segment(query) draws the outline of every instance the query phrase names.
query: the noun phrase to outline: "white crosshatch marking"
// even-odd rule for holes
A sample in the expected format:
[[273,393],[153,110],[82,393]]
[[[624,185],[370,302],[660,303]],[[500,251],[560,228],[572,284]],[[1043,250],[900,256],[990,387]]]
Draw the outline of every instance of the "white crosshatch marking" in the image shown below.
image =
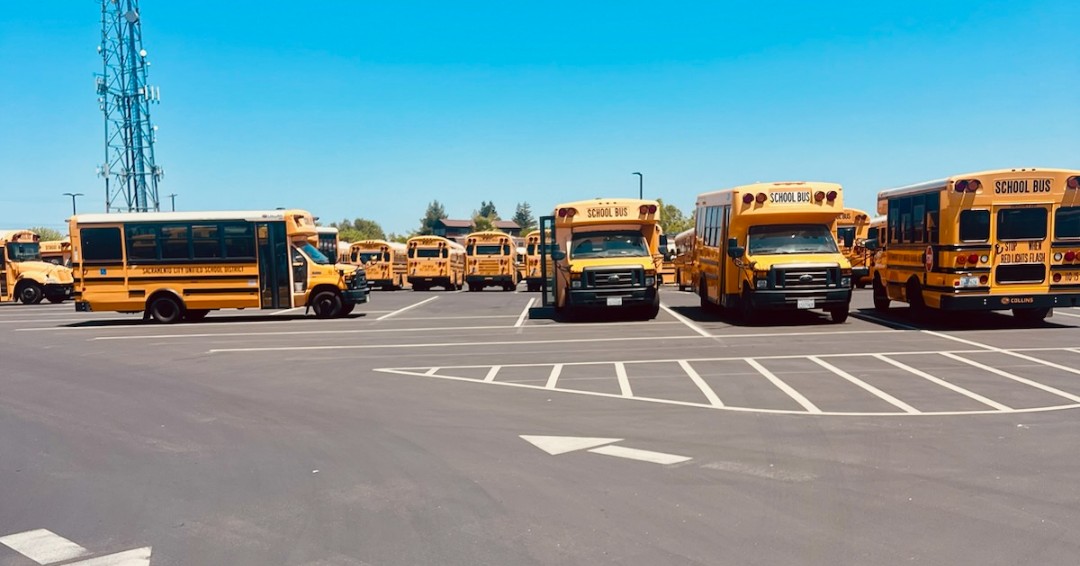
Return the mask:
[[[84,558],[92,554],[88,549],[47,529],[37,529],[0,537],[0,543],[23,555],[42,566],[125,566],[149,566],[153,547],[145,547],[89,558]],[[84,559],[71,561],[78,558]]]
[[[981,354],[993,353],[1006,354],[1038,366],[1066,370],[1065,366],[1031,355],[1041,352],[1062,352],[1080,354],[1077,348],[1054,348],[941,350],[874,353],[855,353],[678,359],[572,362],[545,364],[522,364],[381,368],[377,372],[488,384],[673,405],[745,412],[831,416],[934,416],[1029,413],[1080,408],[1080,388],[1074,393],[980,363],[968,358]],[[1022,407],[1014,407],[993,398],[960,387],[929,372],[897,360],[914,356],[926,356],[959,361],[984,372],[989,377],[995,376],[1005,378],[1017,388],[1042,391],[1071,403]],[[932,384],[940,389],[943,395],[958,395],[977,402],[984,407],[967,410],[921,410],[903,399],[903,395],[881,386],[875,386],[835,365],[837,360],[862,359],[877,360],[894,370],[901,370],[913,380]],[[761,379],[758,387],[771,387],[780,391],[800,406],[802,410],[735,406],[724,402],[692,365],[706,362],[741,362],[750,366]],[[852,398],[870,397],[896,407],[894,411],[868,410],[823,410],[813,401],[814,392],[794,388],[780,377],[784,372],[766,369],[761,361],[788,360],[805,361],[806,367],[798,372],[826,371],[840,378],[852,392]],[[637,364],[671,364],[670,380],[684,380],[701,395],[700,402],[639,395],[634,392],[627,368]],[[560,380],[568,367],[596,366],[598,375],[608,375],[619,393],[612,393],[575,389],[567,385],[568,380]],[[535,368],[543,384],[521,381],[500,381],[497,377],[500,371],[512,368]],[[471,376],[481,369],[479,378]],[[1067,372],[1080,373],[1069,367]]]

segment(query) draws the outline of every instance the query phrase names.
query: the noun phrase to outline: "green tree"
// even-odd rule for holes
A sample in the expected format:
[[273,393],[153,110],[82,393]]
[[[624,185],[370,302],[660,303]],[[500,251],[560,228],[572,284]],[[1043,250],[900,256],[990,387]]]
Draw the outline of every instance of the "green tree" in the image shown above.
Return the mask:
[[438,200],[433,200],[426,209],[424,217],[420,219],[421,226],[417,233],[420,235],[430,235],[434,234],[434,226],[437,221],[448,217],[442,204]]
[[489,231],[495,229],[493,219],[479,214],[476,214],[473,219],[473,227],[474,231]]
[[40,241],[54,241],[63,239],[66,235],[59,231],[51,228],[43,227],[33,227],[28,229],[35,233],[40,237]]
[[501,220],[497,212],[493,201],[482,201],[481,206],[477,214],[477,215],[485,217],[493,221]]
[[537,224],[536,219],[532,214],[530,205],[527,202],[517,203],[515,213],[512,219],[521,229],[523,234],[532,229],[536,228]]
[[687,229],[692,226],[691,222],[677,206],[668,204],[665,204],[662,199],[658,199],[660,216],[660,224],[666,234],[673,236]]
[[356,218],[351,222],[346,219],[338,223],[332,223],[329,225],[339,230],[339,240],[347,242],[355,242],[370,239],[385,239],[385,234],[381,226],[376,222],[372,220],[361,218]]
[[399,234],[391,232],[387,236],[387,241],[401,243],[406,243],[411,236],[416,234]]

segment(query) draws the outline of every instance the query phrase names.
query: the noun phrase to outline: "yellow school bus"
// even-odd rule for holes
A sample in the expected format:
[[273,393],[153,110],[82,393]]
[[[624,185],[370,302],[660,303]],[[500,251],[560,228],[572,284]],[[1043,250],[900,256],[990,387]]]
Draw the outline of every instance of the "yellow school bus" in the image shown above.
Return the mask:
[[450,291],[463,288],[465,277],[465,249],[460,245],[443,237],[426,235],[412,237],[406,242],[408,281],[415,291],[427,291],[436,285]]
[[72,270],[67,267],[43,261],[40,251],[40,237],[30,230],[0,230],[0,302],[9,302],[18,301],[24,304],[37,304],[45,300],[54,303],[59,303],[71,297],[73,286]]
[[348,263],[364,267],[370,286],[387,290],[402,289],[405,285],[408,267],[407,262],[407,250],[405,244],[383,240],[365,240],[351,244],[348,256]]
[[201,320],[209,311],[226,308],[286,309],[309,306],[319,318],[343,317],[368,299],[368,287],[363,270],[350,265],[337,265],[311,242],[318,236],[311,213],[301,210],[164,213],[157,212],[73,215],[70,222],[76,283],[76,311],[140,312],[160,323]]
[[662,285],[674,283],[676,278],[676,270],[674,262],[676,256],[675,247],[673,242],[668,235],[664,233],[661,227],[660,231],[658,249],[657,267],[659,283]]
[[557,310],[570,315],[587,308],[626,309],[647,318],[654,318],[659,310],[659,282],[657,268],[660,232],[658,202],[653,200],[605,198],[561,204],[555,208],[554,235],[556,249],[552,252],[555,272],[554,305]]
[[1054,307],[1080,305],[1080,170],[1030,168],[994,170],[956,175],[942,179],[879,192],[877,212],[888,215],[883,267],[878,269],[873,283],[875,308],[885,311],[891,301],[907,302],[916,318],[932,311],[1011,310],[1015,317],[1029,324],[1043,320]]
[[71,268],[71,249],[70,238],[65,237],[60,240],[44,241],[40,242],[40,252],[42,261]]
[[887,218],[884,214],[872,218],[869,224],[866,238],[861,242],[864,258],[864,263],[867,267],[867,273],[856,280],[856,286],[861,289],[872,282],[875,274],[881,265],[884,251],[885,234],[887,222]]
[[465,239],[466,261],[466,282],[470,292],[477,292],[489,286],[499,287],[506,291],[513,291],[517,284],[517,270],[515,265],[516,247],[508,234],[497,231],[482,231],[470,233]]
[[[541,234],[540,230],[535,230],[526,235],[524,280],[526,281],[526,287],[528,292],[538,292],[541,288],[543,279],[542,275],[543,271],[541,266],[541,262],[543,254],[540,246]],[[549,278],[553,271],[553,264],[548,260],[548,270]],[[549,232],[547,235],[547,244],[549,248],[552,248],[551,236]]]
[[680,291],[685,291],[694,287],[697,280],[695,265],[694,245],[696,232],[693,227],[676,235],[674,239],[676,254],[673,264],[675,271],[674,277]]
[[835,239],[837,220],[843,211],[842,186],[832,183],[810,182],[777,182],[755,184],[702,194],[697,198],[696,227],[698,290],[702,307],[707,310],[717,307],[733,309],[747,323],[754,322],[760,310],[824,309],[835,323],[843,323],[848,317],[851,294],[851,265],[838,248]]
[[862,210],[850,208],[845,208],[838,220],[836,232],[836,238],[839,249],[848,259],[852,267],[852,281],[857,285],[859,281],[868,278],[869,268],[867,264],[867,256],[863,244],[867,238],[870,222],[870,216]]

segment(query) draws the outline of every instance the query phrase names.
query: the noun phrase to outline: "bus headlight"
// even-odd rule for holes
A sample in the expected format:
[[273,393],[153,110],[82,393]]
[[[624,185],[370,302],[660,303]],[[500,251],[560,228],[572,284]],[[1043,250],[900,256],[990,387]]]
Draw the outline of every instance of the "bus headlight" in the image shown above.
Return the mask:
[[768,285],[768,283],[767,279],[756,279],[755,282],[755,288],[758,289],[766,289]]
[[655,286],[656,282],[656,280],[655,276],[647,276],[645,279],[645,286],[647,287],[651,287]]
[[576,279],[571,281],[571,288],[575,289],[579,289],[582,287],[582,283],[580,279]]
[[844,288],[851,287],[851,278],[847,276],[843,277],[841,277],[840,284],[840,286]]

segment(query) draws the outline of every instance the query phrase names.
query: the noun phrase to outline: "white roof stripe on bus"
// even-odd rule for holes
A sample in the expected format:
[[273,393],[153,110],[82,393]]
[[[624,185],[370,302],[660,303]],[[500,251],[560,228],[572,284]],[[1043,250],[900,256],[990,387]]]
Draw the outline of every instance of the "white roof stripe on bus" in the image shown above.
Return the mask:
[[236,220],[250,221],[267,220],[283,220],[285,214],[290,212],[295,213],[298,209],[286,210],[236,211],[167,212],[138,212],[98,214],[80,214],[73,217],[78,224],[101,224],[135,222],[170,222],[213,221]]

